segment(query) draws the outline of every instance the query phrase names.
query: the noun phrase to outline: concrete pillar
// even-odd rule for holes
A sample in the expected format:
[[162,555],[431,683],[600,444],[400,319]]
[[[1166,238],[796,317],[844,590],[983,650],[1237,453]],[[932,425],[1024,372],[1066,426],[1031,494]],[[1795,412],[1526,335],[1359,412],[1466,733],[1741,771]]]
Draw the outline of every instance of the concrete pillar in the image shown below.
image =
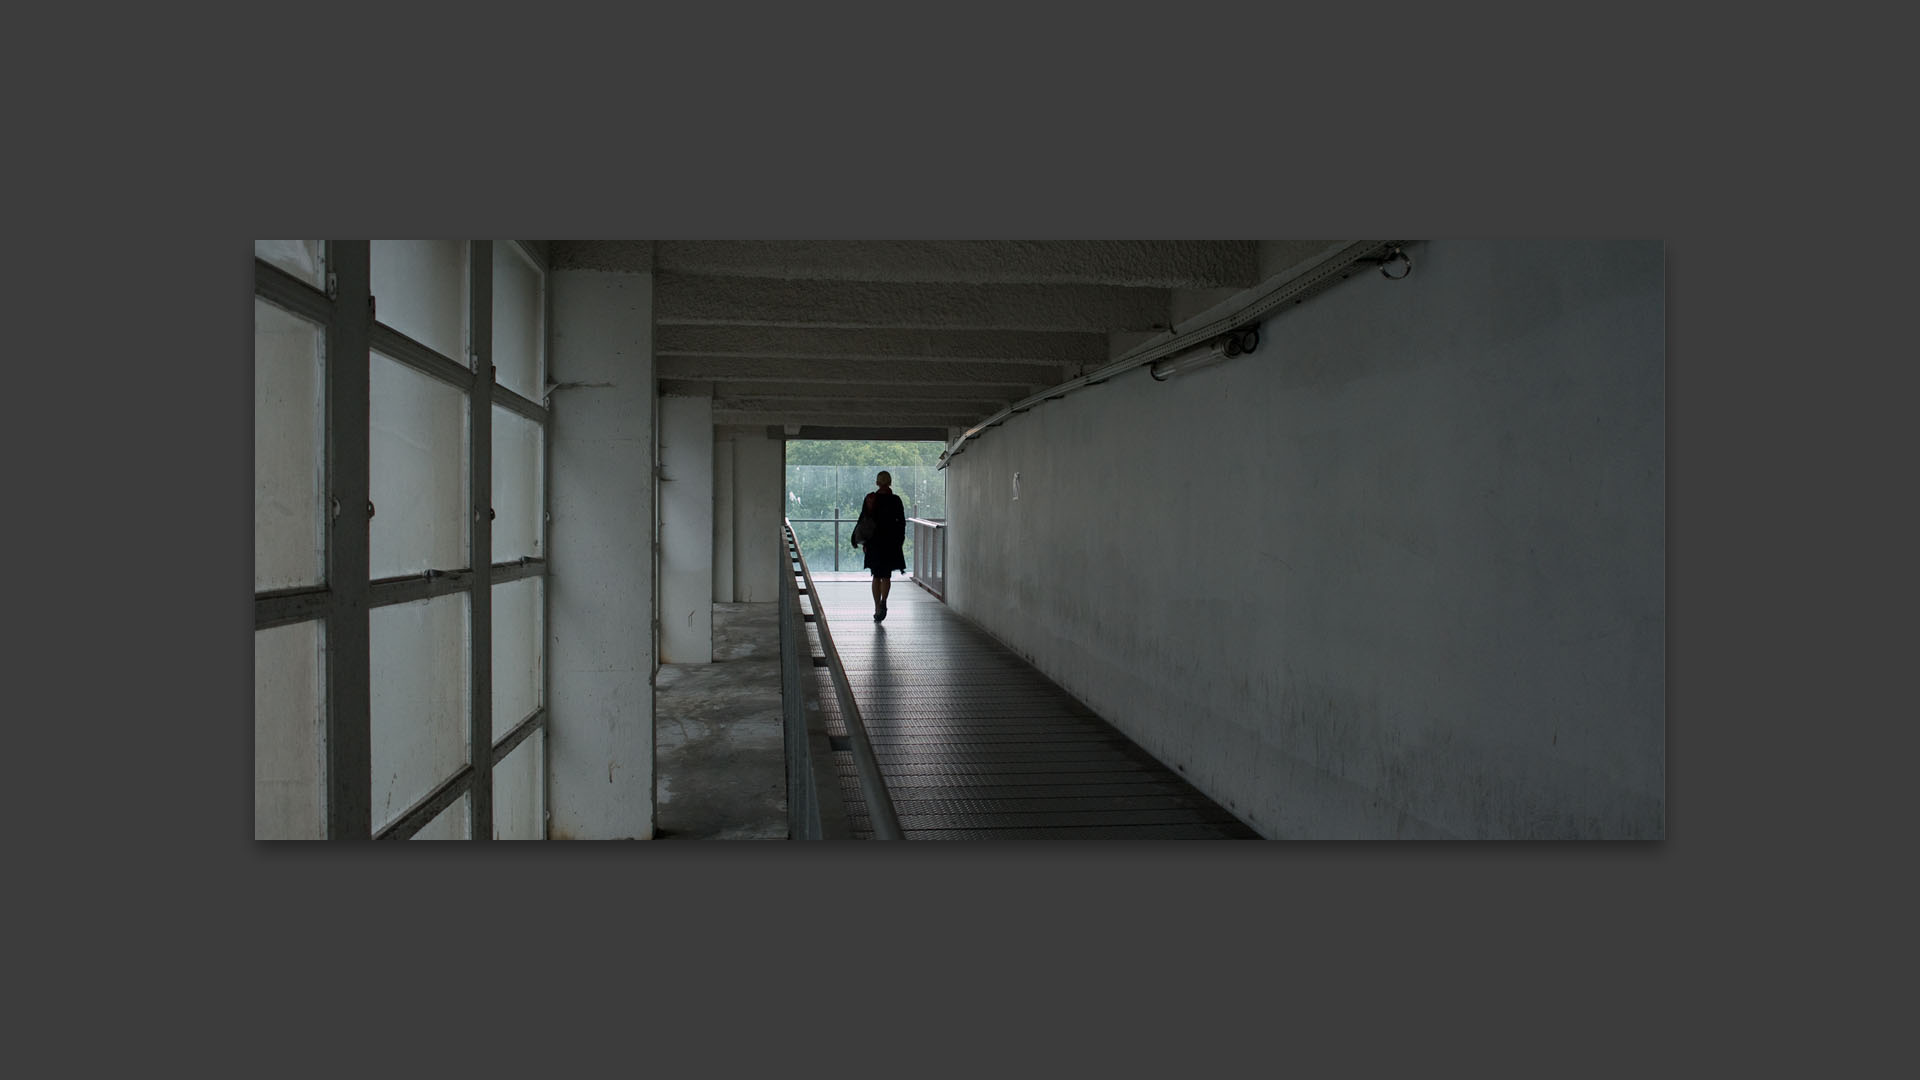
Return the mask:
[[713,446],[714,472],[713,600],[718,603],[736,602],[734,568],[735,563],[734,436],[717,431]]
[[557,271],[552,276],[552,377],[558,385],[551,396],[550,557],[548,596],[550,835],[551,839],[648,839],[653,835],[653,596],[651,542],[653,530],[653,419],[652,274]]
[[661,454],[660,496],[661,528],[660,571],[660,658],[662,663],[709,663],[712,658],[712,635],[714,507],[714,441],[711,396],[670,395],[660,398]]
[[737,602],[777,603],[782,565],[779,526],[785,513],[784,442],[761,433],[742,433],[733,443],[733,569],[734,595]]

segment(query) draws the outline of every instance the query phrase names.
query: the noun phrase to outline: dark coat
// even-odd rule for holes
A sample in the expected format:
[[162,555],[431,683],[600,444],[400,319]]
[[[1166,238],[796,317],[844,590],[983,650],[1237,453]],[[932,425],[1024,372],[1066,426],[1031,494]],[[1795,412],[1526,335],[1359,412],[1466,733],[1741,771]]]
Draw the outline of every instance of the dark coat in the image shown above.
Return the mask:
[[871,518],[874,524],[873,534],[863,545],[866,570],[889,572],[907,570],[903,551],[906,523],[904,505],[898,495],[876,491],[868,493],[863,502],[861,516]]

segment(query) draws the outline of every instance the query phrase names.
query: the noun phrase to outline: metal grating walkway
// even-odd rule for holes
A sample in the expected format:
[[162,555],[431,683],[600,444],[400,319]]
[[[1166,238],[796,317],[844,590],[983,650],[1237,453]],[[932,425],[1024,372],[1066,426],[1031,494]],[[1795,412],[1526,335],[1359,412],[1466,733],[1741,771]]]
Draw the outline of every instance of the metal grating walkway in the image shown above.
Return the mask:
[[[815,578],[815,586],[906,839],[1257,839],[1258,835],[1010,651],[914,584],[896,578],[884,624],[873,623],[870,582]],[[857,835],[871,835],[828,670],[815,669],[834,755]]]

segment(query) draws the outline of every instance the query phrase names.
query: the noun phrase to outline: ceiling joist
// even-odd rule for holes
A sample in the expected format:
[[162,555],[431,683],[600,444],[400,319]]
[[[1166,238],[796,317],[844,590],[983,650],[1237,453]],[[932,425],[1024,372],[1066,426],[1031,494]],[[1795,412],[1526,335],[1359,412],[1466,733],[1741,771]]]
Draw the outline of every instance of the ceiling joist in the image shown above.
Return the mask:
[[1283,241],[600,240],[551,242],[552,268],[652,274],[655,373],[663,392],[712,395],[715,423],[824,431],[965,429],[1015,403],[1104,367],[1120,354],[1228,295],[1255,287],[1295,254]]
[[979,360],[1050,365],[1104,363],[1109,357],[1110,339],[1103,333],[970,330],[839,329],[688,325],[661,325],[656,330],[655,351],[660,355],[823,357],[847,359],[922,360],[946,359]]
[[1091,333],[1164,329],[1170,324],[1171,292],[1165,289],[1076,285],[922,284],[699,277],[662,273],[654,275],[656,325],[758,326],[876,329],[1073,331]]
[[664,355],[656,358],[656,378],[715,382],[751,380],[886,386],[919,385],[1025,384],[1041,387],[1058,383],[1066,369],[1012,363],[947,361],[910,364],[879,360],[800,359],[775,357],[695,357]]

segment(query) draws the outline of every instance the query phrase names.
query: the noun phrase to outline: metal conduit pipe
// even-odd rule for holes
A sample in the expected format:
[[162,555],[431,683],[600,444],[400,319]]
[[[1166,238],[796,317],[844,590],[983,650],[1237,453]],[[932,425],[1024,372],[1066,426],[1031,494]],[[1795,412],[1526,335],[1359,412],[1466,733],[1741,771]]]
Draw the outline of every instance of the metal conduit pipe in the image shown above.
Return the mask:
[[820,638],[844,724],[848,730],[849,742],[862,795],[866,802],[875,839],[903,839],[894,807],[881,775],[844,668],[833,643],[823,605],[803,555],[798,548],[790,520],[783,523],[783,538],[788,544],[799,567],[799,577],[804,583],[803,593],[811,598],[815,626]]
[[[962,433],[941,455],[936,468],[946,468],[952,457],[964,451],[966,444],[1010,417],[1088,386],[1098,385],[1132,368],[1191,353],[1206,353],[1217,341],[1258,323],[1351,276],[1357,264],[1379,265],[1383,277],[1400,281],[1411,273],[1412,262],[1403,249],[1410,241],[1362,240],[1334,246],[1290,274],[1256,288],[1239,305],[1222,316],[1205,312],[1184,324],[1171,328],[1163,341],[1145,343],[1096,370],[1017,402]],[[1187,368],[1222,359],[1224,355],[1186,364]],[[1164,382],[1165,375],[1154,376]]]

